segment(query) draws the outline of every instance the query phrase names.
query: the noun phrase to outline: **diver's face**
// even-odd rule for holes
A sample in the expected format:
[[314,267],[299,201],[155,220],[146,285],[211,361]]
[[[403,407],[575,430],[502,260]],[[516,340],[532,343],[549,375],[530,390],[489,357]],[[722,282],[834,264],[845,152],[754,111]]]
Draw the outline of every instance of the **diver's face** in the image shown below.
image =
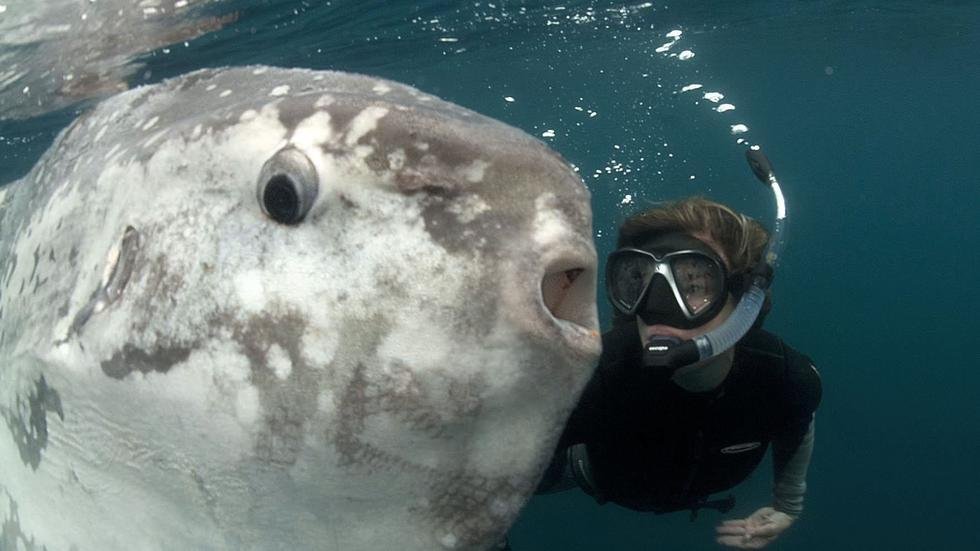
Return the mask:
[[[646,342],[654,336],[669,336],[684,340],[689,340],[706,333],[718,327],[726,321],[735,307],[735,301],[731,294],[728,294],[723,308],[716,316],[703,325],[690,329],[683,329],[662,324],[646,325],[639,316],[635,316],[641,342]],[[691,236],[708,245],[723,261],[727,270],[731,269],[730,261],[719,246],[708,235],[701,233],[696,233]]]

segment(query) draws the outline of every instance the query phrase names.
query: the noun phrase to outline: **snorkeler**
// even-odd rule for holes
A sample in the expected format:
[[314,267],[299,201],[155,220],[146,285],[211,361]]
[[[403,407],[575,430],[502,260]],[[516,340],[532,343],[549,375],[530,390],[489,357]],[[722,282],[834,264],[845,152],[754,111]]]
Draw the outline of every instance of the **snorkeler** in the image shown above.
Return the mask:
[[716,528],[718,543],[738,548],[757,549],[766,546],[787,529],[802,512],[806,474],[814,443],[814,414],[821,397],[821,380],[811,361],[760,326],[769,304],[767,289],[778,252],[785,206],[767,161],[752,167],[762,181],[771,178],[780,212],[772,240],[761,225],[723,205],[701,198],[685,199],[632,216],[619,228],[618,249],[607,258],[606,291],[616,310],[612,329],[603,335],[603,352],[596,370],[563,432],[555,459],[545,474],[538,492],[549,493],[578,485],[600,503],[612,502],[634,510],[661,513],[689,510],[693,520],[700,509],[711,508],[727,513],[734,505],[734,497],[712,498],[745,480],[761,462],[770,443],[773,449],[774,481],[772,502],[743,519],[725,521]]

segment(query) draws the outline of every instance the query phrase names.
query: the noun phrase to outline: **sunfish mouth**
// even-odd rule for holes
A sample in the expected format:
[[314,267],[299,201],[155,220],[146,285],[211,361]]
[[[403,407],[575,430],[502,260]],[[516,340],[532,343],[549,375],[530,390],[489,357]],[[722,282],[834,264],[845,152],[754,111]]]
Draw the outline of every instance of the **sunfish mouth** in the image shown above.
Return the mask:
[[547,267],[541,282],[541,298],[547,312],[563,330],[595,332],[594,295],[595,279],[594,270],[589,268],[587,263],[571,260],[557,260]]

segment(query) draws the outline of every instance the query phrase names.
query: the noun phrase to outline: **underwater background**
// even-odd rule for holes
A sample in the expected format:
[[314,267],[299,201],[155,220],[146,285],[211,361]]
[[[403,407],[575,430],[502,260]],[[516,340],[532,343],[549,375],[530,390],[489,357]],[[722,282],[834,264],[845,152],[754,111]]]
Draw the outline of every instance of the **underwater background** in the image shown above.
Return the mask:
[[[805,513],[770,549],[819,550],[980,550],[980,406],[980,355],[976,351],[980,297],[980,178],[975,173],[980,145],[980,1],[785,1],[517,2],[513,1],[427,2],[255,0],[214,2],[208,8],[216,13],[239,12],[235,23],[192,41],[147,53],[132,84],[148,83],[203,67],[261,64],[355,71],[399,80],[538,135],[575,165],[593,194],[594,228],[601,259],[613,249],[616,227],[628,214],[660,201],[701,193],[770,224],[774,211],[770,193],[753,179],[743,158],[746,145],[759,144],[770,157],[788,199],[790,239],[774,285],[774,308],[765,325],[816,361],[824,383]],[[533,498],[510,533],[513,550],[715,549],[714,526],[724,517],[705,510],[693,523],[685,512],[662,516],[635,513],[612,505],[599,506],[578,490]],[[78,111],[72,108],[29,120],[0,122],[0,185],[22,177]],[[739,503],[725,518],[743,517],[769,502],[769,463],[734,491]],[[611,310],[599,291],[600,317],[607,328]]]

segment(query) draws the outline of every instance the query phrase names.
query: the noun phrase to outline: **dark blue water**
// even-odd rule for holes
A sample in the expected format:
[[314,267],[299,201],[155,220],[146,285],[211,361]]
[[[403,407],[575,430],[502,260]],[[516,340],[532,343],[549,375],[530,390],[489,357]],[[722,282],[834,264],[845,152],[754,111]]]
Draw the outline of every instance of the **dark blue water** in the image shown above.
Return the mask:
[[[729,125],[740,123],[750,127],[744,137],[766,149],[786,190],[790,213],[790,242],[774,288],[775,307],[766,325],[815,359],[824,379],[824,399],[817,417],[817,440],[804,516],[771,549],[825,550],[829,549],[980,550],[975,518],[980,514],[980,356],[976,353],[980,238],[980,180],[974,171],[980,150],[980,2],[695,1],[635,3],[569,2],[558,7],[498,0],[494,2],[234,2],[242,15],[233,26],[180,47],[146,56],[148,82],[204,66],[257,63],[359,71],[403,81],[539,135],[576,165],[593,193],[596,237],[601,256],[611,251],[616,225],[629,213],[657,201],[702,193],[768,222],[773,214],[769,194],[751,179]],[[511,533],[514,549],[713,549],[713,527],[722,517],[709,511],[692,523],[684,513],[658,517],[596,504],[579,492],[534,498]],[[70,110],[30,121],[0,124],[0,182],[24,174],[74,113]],[[768,503],[768,464],[735,491],[739,502],[732,515],[743,516]],[[737,109],[720,114],[700,94],[718,91]],[[674,28],[685,33],[668,53],[656,52]],[[686,62],[668,55],[684,50],[697,54]],[[703,83],[702,90],[678,93],[682,86]],[[610,309],[601,302],[604,322]]]

